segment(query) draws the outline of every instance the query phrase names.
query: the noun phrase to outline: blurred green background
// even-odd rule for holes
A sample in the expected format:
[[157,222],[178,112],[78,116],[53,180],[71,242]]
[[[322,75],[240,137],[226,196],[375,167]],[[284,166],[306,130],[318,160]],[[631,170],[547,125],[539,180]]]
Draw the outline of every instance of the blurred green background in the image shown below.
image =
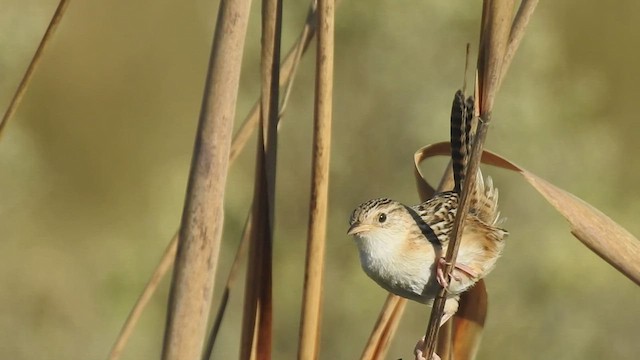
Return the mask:
[[[175,1],[90,0],[72,1],[15,118],[6,128],[0,143],[0,359],[104,359],[126,316],[179,223],[217,5],[213,0]],[[338,8],[331,187],[321,359],[353,359],[360,355],[386,294],[361,271],[355,246],[345,234],[349,214],[357,204],[372,197],[388,196],[410,204],[418,201],[411,170],[413,152],[422,145],[447,139],[450,101],[462,82],[465,42],[476,51],[481,1],[343,1]],[[640,234],[638,182],[640,178],[637,108],[640,53],[639,2],[626,0],[616,4],[572,0],[541,2],[499,96],[487,146],[596,206],[635,234]],[[487,168],[501,191],[501,207],[511,234],[505,254],[487,281],[491,304],[479,359],[636,359],[640,351],[640,290],[573,238],[565,221],[516,175]],[[304,59],[282,128],[279,145],[274,283],[275,325],[274,360],[296,357],[309,195],[314,50]],[[0,0],[0,109],[4,111],[57,5],[57,0]],[[250,201],[252,189],[254,142],[231,168],[226,199],[227,216],[217,285],[224,283]],[[157,359],[160,355],[168,284],[166,279],[126,350],[124,359]],[[259,94],[259,2],[254,2],[246,49],[236,126]],[[410,359],[413,346],[425,328],[430,309],[416,304],[409,305],[388,359]],[[242,297],[242,284],[233,296],[214,355],[215,359],[235,358],[238,354]],[[283,52],[290,47],[305,20],[307,1],[285,1]],[[445,160],[431,163],[429,179],[438,179]]]

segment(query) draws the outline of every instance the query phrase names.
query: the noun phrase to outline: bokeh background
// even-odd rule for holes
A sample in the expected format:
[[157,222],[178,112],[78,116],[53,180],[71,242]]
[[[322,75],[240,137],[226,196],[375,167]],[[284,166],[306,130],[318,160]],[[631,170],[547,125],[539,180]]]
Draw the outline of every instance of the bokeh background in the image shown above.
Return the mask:
[[[0,140],[0,359],[105,359],[122,323],[179,223],[217,6],[216,1],[182,1],[89,0],[72,1],[19,110]],[[385,195],[410,204],[418,201],[412,176],[412,154],[419,146],[447,139],[450,104],[453,93],[462,85],[465,43],[476,49],[481,1],[342,1],[337,10],[334,130],[321,359],[353,359],[359,356],[386,294],[360,270],[355,244],[345,235],[349,213],[360,201]],[[487,146],[596,206],[635,234],[640,234],[640,209],[637,106],[640,53],[640,3],[629,0],[616,3],[542,0],[498,98]],[[501,191],[502,210],[511,234],[505,254],[487,282],[490,298],[489,315],[479,359],[636,359],[640,351],[640,290],[573,238],[565,221],[518,176],[487,167]],[[314,50],[303,61],[281,132],[278,165],[274,273],[275,329],[274,359],[292,359],[296,355],[309,195]],[[4,111],[57,5],[57,0],[0,0],[0,109]],[[217,285],[223,284],[236,248],[252,191],[254,141],[232,167],[227,187],[225,232]],[[147,310],[123,358],[127,359],[157,359],[160,355],[168,279]],[[255,1],[245,54],[237,125],[259,94],[259,2]],[[411,303],[387,358],[411,358],[412,347],[425,328],[430,309]],[[238,284],[213,358],[234,359],[238,354],[243,286]],[[283,50],[290,48],[306,17],[307,1],[285,1]],[[445,162],[429,162],[429,179],[438,179]]]

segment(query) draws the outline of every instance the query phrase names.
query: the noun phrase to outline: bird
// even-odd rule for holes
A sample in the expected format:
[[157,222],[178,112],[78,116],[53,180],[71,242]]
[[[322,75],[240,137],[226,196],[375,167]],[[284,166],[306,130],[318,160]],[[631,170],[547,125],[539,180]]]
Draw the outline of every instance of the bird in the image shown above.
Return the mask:
[[440,193],[423,203],[411,207],[387,198],[377,198],[364,202],[354,210],[350,219],[348,234],[353,237],[358,249],[361,266],[365,273],[385,290],[402,297],[432,306],[441,286],[447,288],[447,298],[441,325],[457,312],[459,295],[471,287],[493,269],[504,248],[507,231],[499,227],[502,221],[497,210],[498,192],[490,177],[484,183],[480,171],[477,176],[476,191],[472,194],[470,211],[466,219],[456,262],[451,275],[451,280],[447,280],[443,273],[448,243],[459,201],[458,193],[451,191]]
[[[409,206],[388,198],[375,198],[357,206],[350,217],[348,235],[353,237],[358,250],[361,266],[365,273],[384,289],[399,296],[431,306],[442,286],[447,290],[444,312],[440,325],[444,324],[457,311],[460,294],[467,290],[491,271],[503,250],[508,231],[500,227],[504,221],[498,210],[498,189],[494,187],[491,177],[485,181],[479,168],[476,175],[474,189],[470,195],[470,209],[466,217],[457,258],[449,279],[444,275],[445,257],[459,203],[471,138],[468,123],[472,108],[459,92],[454,100],[454,108],[463,112],[452,111],[452,157],[456,183],[454,190],[441,192],[424,202],[414,206]],[[425,360],[418,344],[415,350],[416,359]],[[462,138],[454,142],[453,134]]]

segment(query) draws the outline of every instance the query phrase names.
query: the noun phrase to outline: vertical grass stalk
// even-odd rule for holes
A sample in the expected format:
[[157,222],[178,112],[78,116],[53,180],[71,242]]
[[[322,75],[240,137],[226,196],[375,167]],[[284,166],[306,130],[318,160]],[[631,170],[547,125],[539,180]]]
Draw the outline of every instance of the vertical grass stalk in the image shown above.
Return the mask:
[[[480,118],[478,124],[465,178],[470,179],[475,179],[479,168],[479,164],[491,117],[491,112],[502,73],[502,65],[511,27],[514,2],[510,1],[484,0],[483,13],[478,61],[479,84],[476,100],[479,105]],[[464,184],[447,250],[445,274],[449,275],[454,266],[459,246],[465,219],[470,207],[470,198],[475,182],[469,181]],[[442,288],[435,300],[425,335],[424,356],[429,359],[434,352],[441,318],[446,300],[446,289]]]
[[311,193],[303,297],[299,341],[298,360],[312,360],[318,358],[321,323],[321,318],[327,211],[328,203],[329,169],[331,136],[333,81],[334,41],[334,22],[335,4],[334,0],[318,0],[317,28],[318,34],[316,61],[316,70],[312,164],[312,174]]
[[221,0],[209,64],[184,207],[180,229],[177,253],[170,293],[162,356],[162,360],[197,359],[201,358],[218,259],[223,222],[223,200],[229,162],[229,156],[244,44],[250,9],[250,0]]
[[244,308],[240,355],[240,359],[247,360],[254,357],[254,348],[256,359],[271,359],[272,333],[272,252],[275,194],[275,184],[277,149],[277,128],[279,108],[279,86],[282,4],[281,0],[263,0],[262,5],[261,97],[259,137],[257,146],[254,197],[252,211],[253,228],[250,245]]
[[[168,244],[163,255],[152,276],[134,305],[115,342],[108,359],[113,360],[119,359],[144,309],[155,292],[160,282],[174,263],[178,238],[177,234]],[[280,86],[286,85],[288,90],[292,88],[299,61],[306,52],[311,41],[315,35],[315,21],[316,12],[315,1],[312,1],[307,21],[298,39],[282,62],[280,74]],[[245,118],[241,127],[236,133],[232,142],[228,164],[232,165],[244,148],[260,120],[260,107],[261,99],[260,97]],[[278,117],[282,118],[283,114],[286,109],[286,104],[283,100]],[[229,279],[232,275],[231,271],[227,280],[229,292],[235,283]],[[239,246],[233,268],[239,260],[238,253],[243,250]],[[224,312],[224,302],[222,302],[217,313]]]
[[35,53],[15,93],[11,101],[0,122],[0,136],[4,128],[17,109],[20,103],[36,69],[40,62],[43,53],[49,43],[51,38],[55,32],[66,10],[69,0],[60,0],[60,1]]

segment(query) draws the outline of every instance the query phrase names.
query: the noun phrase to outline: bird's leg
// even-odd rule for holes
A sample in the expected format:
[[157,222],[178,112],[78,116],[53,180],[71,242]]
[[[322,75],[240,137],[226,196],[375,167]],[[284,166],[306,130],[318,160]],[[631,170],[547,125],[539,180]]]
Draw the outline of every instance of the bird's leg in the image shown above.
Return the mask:
[[[449,284],[448,280],[445,275],[444,271],[447,265],[451,263],[447,263],[444,257],[440,257],[436,264],[436,277],[439,284],[444,288],[448,288]],[[472,279],[476,279],[478,276],[476,272],[470,267],[460,263],[456,263],[454,267],[470,276]],[[458,276],[452,273],[451,275],[454,280],[460,281],[462,279]]]
[[443,288],[447,288],[449,284],[447,279],[444,273],[444,270],[447,264],[447,263],[444,257],[440,257],[437,262],[436,265],[436,277],[438,282]]

